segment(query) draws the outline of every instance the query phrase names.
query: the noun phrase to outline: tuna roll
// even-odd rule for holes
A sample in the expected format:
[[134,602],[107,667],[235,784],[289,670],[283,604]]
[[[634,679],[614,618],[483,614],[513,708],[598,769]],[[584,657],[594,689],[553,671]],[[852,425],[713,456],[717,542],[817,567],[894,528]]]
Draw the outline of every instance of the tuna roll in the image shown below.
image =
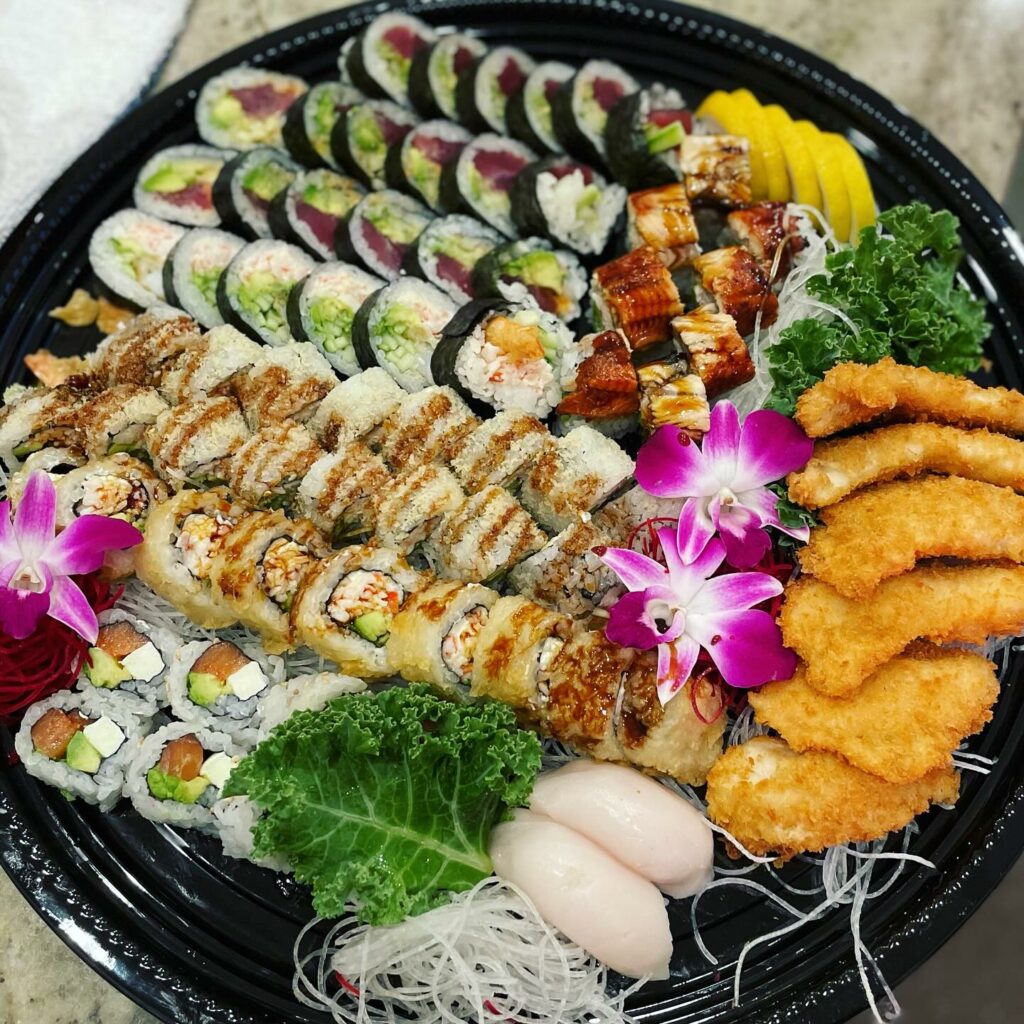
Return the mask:
[[506,111],[509,100],[523,89],[528,76],[535,66],[534,61],[522,50],[509,46],[499,46],[465,67],[460,74],[456,90],[456,108],[459,121],[473,132],[507,132]]
[[199,93],[195,114],[197,128],[202,139],[211,145],[229,149],[246,150],[260,145],[283,148],[282,130],[288,108],[308,90],[303,79],[267,70],[248,67],[234,67],[208,79]]
[[270,238],[272,234],[269,222],[269,211],[274,198],[285,190],[302,168],[283,152],[263,146],[241,154],[226,164],[213,186],[213,200],[225,227],[249,239]]
[[402,12],[389,12],[378,16],[357,36],[353,45],[346,55],[346,67],[350,81],[368,95],[389,98],[399,103],[408,103],[410,71],[413,60],[417,53],[431,45],[437,39],[434,30],[418,18]]
[[187,485],[204,486],[213,481],[223,482],[226,475],[226,462],[249,436],[250,432],[236,401],[227,395],[189,401],[166,410],[146,432],[145,445],[150,454],[155,470],[176,489]]
[[298,162],[310,167],[327,166],[338,169],[331,150],[331,136],[335,124],[349,107],[366,99],[359,90],[339,82],[326,81],[313,85],[308,92],[288,108],[283,129],[283,140],[291,156]]
[[465,496],[453,474],[447,469],[434,464],[425,464],[397,478],[378,503],[376,522],[376,539],[382,545],[409,554],[436,530],[445,514],[454,510],[461,504]]
[[170,403],[181,403],[207,397],[233,375],[250,367],[263,356],[265,348],[229,325],[223,325],[214,328],[204,336],[204,344],[195,346],[183,353],[163,376],[160,383],[160,391]]
[[328,393],[308,422],[309,427],[325,449],[332,451],[348,442],[360,439],[369,442],[382,422],[407,394],[386,371],[376,366],[361,372],[338,384]]
[[92,270],[103,284],[117,297],[140,307],[147,307],[164,301],[163,266],[170,253],[185,231],[182,227],[136,209],[124,209],[110,216],[95,229],[89,241],[89,259]]
[[213,204],[212,187],[220,172],[234,153],[207,146],[183,145],[160,150],[146,161],[137,175],[133,192],[133,201],[136,207],[146,213],[188,226],[215,227],[220,223],[220,217]]
[[294,343],[280,348],[264,348],[262,357],[249,368],[230,379],[230,389],[241,405],[250,428],[254,430],[271,423],[290,418],[303,423],[314,414],[319,403],[337,383],[337,376],[323,355],[312,344]]
[[267,424],[257,431],[237,450],[230,462],[228,477],[228,484],[234,496],[256,508],[292,510],[298,486],[310,467],[323,452],[308,430],[300,424],[289,419]]
[[606,157],[605,131],[610,112],[621,100],[639,89],[638,83],[618,65],[608,61],[590,59],[579,69],[574,76],[555,92],[552,101],[554,129],[564,148],[581,159],[602,165]]
[[417,126],[389,150],[385,164],[385,176],[389,186],[407,192],[421,199],[432,209],[441,210],[441,178],[444,168],[453,162],[472,137],[468,131],[455,123],[443,120],[432,120]]
[[322,260],[332,259],[335,255],[334,240],[338,226],[349,214],[365,193],[365,189],[353,179],[326,169],[320,169],[299,173],[287,187],[274,198],[269,211],[269,222],[274,236],[299,245],[312,255]]
[[657,252],[662,262],[671,270],[686,266],[700,253],[698,229],[685,188],[681,183],[673,183],[630,194],[627,201],[627,244],[632,250],[646,245]]
[[213,328],[224,323],[216,298],[218,282],[225,269],[245,243],[241,237],[216,229],[196,229],[186,233],[171,251],[163,267],[163,286],[168,301],[186,311],[204,327]]
[[537,65],[527,77],[523,89],[511,97],[506,108],[507,133],[528,145],[537,153],[558,153],[564,151],[553,127],[552,100],[556,91],[575,74],[575,69],[559,61],[549,61]]
[[450,459],[451,469],[466,492],[472,494],[490,485],[508,487],[518,481],[531,463],[550,439],[547,429],[539,419],[516,409],[498,413],[491,419],[483,422],[461,439]]
[[336,251],[343,258],[358,262],[372,273],[389,281],[397,281],[407,252],[432,219],[430,211],[414,198],[392,190],[370,193],[355,205],[345,223],[340,225],[335,240]]
[[144,431],[169,407],[154,387],[131,384],[122,384],[103,390],[83,403],[75,412],[75,425],[80,437],[82,448],[89,457],[96,458],[121,452],[148,457],[143,442]]
[[406,396],[382,423],[379,435],[380,456],[395,470],[403,472],[425,463],[439,461],[447,462],[454,453],[462,439],[478,425],[479,421],[453,389],[441,386],[431,386]]
[[487,49],[481,40],[466,33],[455,32],[442,36],[429,46],[420,49],[413,58],[409,78],[409,97],[416,110],[425,118],[443,117],[449,120],[457,120],[456,91],[459,76],[472,61],[483,56]]
[[462,304],[471,301],[475,296],[472,282],[474,269],[480,261],[503,242],[497,231],[471,217],[457,214],[432,220],[406,253],[403,269],[407,272],[423,278],[446,293],[456,303]]
[[384,100],[370,100],[350,106],[340,117],[334,127],[331,138],[332,153],[338,166],[372,189],[379,189],[385,187],[385,163],[388,149],[401,141],[418,121],[413,114],[397,104]]
[[607,148],[606,158],[609,168],[616,180],[631,190],[651,188],[680,181],[682,177],[679,161],[680,148],[693,126],[693,118],[678,91],[656,84],[647,89],[642,89],[623,99],[609,112],[605,132]]

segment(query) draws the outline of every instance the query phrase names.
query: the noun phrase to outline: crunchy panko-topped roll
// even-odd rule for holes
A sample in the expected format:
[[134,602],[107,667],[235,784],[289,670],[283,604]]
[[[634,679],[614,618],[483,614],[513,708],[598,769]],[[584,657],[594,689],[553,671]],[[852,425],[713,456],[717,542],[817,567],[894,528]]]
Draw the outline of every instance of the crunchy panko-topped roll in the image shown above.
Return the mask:
[[506,410],[480,424],[461,438],[450,460],[451,469],[467,493],[474,493],[489,485],[508,486],[518,479],[550,438],[547,428],[539,419],[517,410]]
[[377,506],[376,519],[376,536],[379,543],[408,554],[436,530],[445,514],[455,510],[466,497],[453,474],[446,468],[433,464],[426,464],[398,477],[382,496]]
[[399,404],[407,394],[386,371],[378,367],[373,367],[335,385],[319,405],[307,424],[327,451],[331,451],[351,441],[362,440],[370,444],[381,424]]
[[222,325],[214,328],[204,335],[201,343],[187,349],[178,356],[163,375],[160,384],[161,392],[170,403],[181,403],[205,398],[233,375],[253,365],[263,354],[263,346],[249,338],[230,325]]
[[0,457],[9,468],[16,469],[21,461],[33,453],[49,447],[65,447],[74,450],[82,450],[82,441],[77,422],[77,413],[83,404],[95,395],[94,391],[63,384],[51,389],[13,385],[3,393],[4,404],[0,409]]
[[232,491],[239,499],[259,508],[278,508],[290,512],[296,501],[296,492],[307,472],[323,451],[305,427],[293,421],[287,420],[269,424],[258,430],[239,448],[230,461],[228,483]]
[[122,384],[105,389],[82,404],[75,413],[75,421],[86,455],[95,458],[120,452],[136,454],[144,451],[144,433],[168,407],[155,388],[131,384]]
[[425,463],[437,461],[448,462],[463,438],[479,425],[480,421],[452,388],[431,386],[404,397],[382,423],[380,431],[380,452],[385,461],[396,471],[407,471]]
[[90,361],[91,375],[103,386],[110,387],[121,384],[158,385],[162,374],[175,358],[191,348],[202,344],[199,326],[192,318],[170,307],[159,306],[149,310],[130,321],[124,328],[101,341]]

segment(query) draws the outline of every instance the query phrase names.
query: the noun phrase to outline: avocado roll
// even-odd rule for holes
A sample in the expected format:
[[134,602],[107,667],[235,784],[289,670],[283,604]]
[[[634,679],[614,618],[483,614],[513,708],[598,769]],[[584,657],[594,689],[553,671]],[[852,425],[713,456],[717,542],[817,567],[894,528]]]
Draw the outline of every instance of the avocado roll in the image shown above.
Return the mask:
[[208,79],[200,91],[196,104],[195,117],[199,136],[210,145],[228,149],[247,150],[258,146],[283,147],[282,132],[287,109],[308,90],[306,83],[300,78],[263,69],[240,66],[225,71]]
[[168,498],[168,489],[149,465],[125,453],[120,453],[95,459],[58,477],[55,481],[56,495],[56,521],[58,528],[62,529],[82,515],[97,515],[124,520],[142,530],[152,508]]
[[99,280],[117,297],[137,306],[148,307],[164,301],[163,266],[171,251],[186,231],[183,227],[136,209],[124,209],[105,219],[93,232],[89,244],[89,264]]
[[346,57],[346,67],[350,81],[368,95],[389,98],[399,103],[407,103],[411,65],[416,54],[431,45],[437,39],[434,30],[420,19],[404,12],[388,12],[377,16],[356,38]]
[[472,279],[475,265],[503,242],[499,232],[469,216],[455,214],[436,219],[427,226],[407,252],[403,267],[407,272],[423,278],[442,290],[458,304],[466,303],[474,298]]
[[432,386],[406,396],[382,423],[378,439],[381,456],[395,471],[406,471],[424,463],[449,460],[463,437],[473,430],[480,422],[454,390],[448,387]]
[[440,184],[443,169],[455,160],[472,137],[468,131],[455,123],[443,120],[431,120],[416,126],[401,141],[389,149],[385,164],[385,176],[389,186],[412,194],[437,211],[442,209]]
[[587,290],[586,274],[577,257],[572,252],[554,249],[549,242],[539,238],[529,238],[499,246],[479,260],[470,281],[476,298],[504,298],[511,302],[533,301],[542,311],[556,315],[564,322],[570,323],[581,314],[581,301]]
[[237,403],[229,395],[193,400],[170,408],[161,414],[145,435],[145,444],[157,472],[175,489],[190,485],[203,486],[212,480],[223,481],[226,462],[249,436],[250,432]]
[[82,451],[82,439],[78,429],[77,413],[82,406],[94,396],[95,392],[76,388],[63,384],[51,389],[13,385],[4,392],[4,402],[0,409],[0,457],[9,469],[16,470],[21,460],[44,448],[56,446]]
[[133,191],[133,202],[136,207],[146,213],[188,226],[201,227],[216,227],[220,222],[220,217],[213,203],[212,187],[221,170],[234,153],[208,146],[184,145],[162,149],[147,159],[137,175]]
[[605,131],[609,114],[621,100],[639,89],[637,81],[616,63],[597,59],[588,61],[563,85],[554,94],[552,104],[554,129],[565,150],[583,160],[603,165],[607,154]]
[[310,167],[327,166],[338,169],[331,150],[331,136],[334,126],[343,113],[351,106],[366,99],[359,90],[340,82],[329,81],[316,84],[288,108],[282,132],[284,143],[290,155],[298,162]]
[[509,46],[499,46],[467,65],[459,75],[456,91],[456,111],[460,122],[473,132],[492,131],[501,134],[506,132],[506,111],[509,100],[523,89],[528,76],[535,66],[534,61],[522,50]]
[[530,306],[512,304],[499,300],[481,300],[463,308],[450,322],[433,354],[431,369],[434,380],[451,385],[472,406],[482,411],[516,409],[540,418],[546,417],[559,402],[562,363],[574,343],[572,332],[555,316]]
[[233,234],[213,228],[198,228],[187,232],[175,245],[168,256],[163,269],[163,286],[168,302],[180,307],[196,319],[203,327],[212,328],[225,322],[217,304],[216,293],[219,279],[231,260],[246,243],[243,239]]
[[487,47],[480,39],[466,33],[455,32],[441,36],[429,46],[421,48],[413,57],[409,77],[409,98],[417,112],[425,118],[441,117],[451,120],[457,119],[456,92],[459,76],[472,61],[486,54]]
[[710,429],[710,409],[705,383],[698,374],[690,372],[685,363],[679,360],[662,360],[639,367],[637,372],[640,394],[640,418],[644,430],[650,433],[665,425],[675,425],[690,437],[698,441]]
[[238,499],[253,507],[265,509],[278,509],[290,512],[294,504],[298,486],[310,467],[323,452],[311,434],[304,426],[291,420],[283,420],[266,424],[258,430],[234,453],[228,469],[228,486]]
[[627,201],[627,244],[631,250],[646,245],[653,249],[668,269],[673,270],[689,265],[700,252],[698,229],[684,185],[677,182],[630,194]]
[[219,593],[211,589],[210,569],[221,544],[233,528],[242,511],[232,500],[224,487],[205,491],[185,490],[156,506],[151,510],[143,543],[136,549],[136,572],[140,580],[186,615],[196,625],[210,629],[224,628],[236,622],[236,616],[224,603]]
[[341,672],[367,679],[386,677],[394,672],[387,644],[394,618],[411,596],[429,583],[429,577],[413,569],[399,552],[383,547],[346,547],[322,560],[307,573],[292,608],[291,617],[296,639],[336,664]]
[[319,556],[327,554],[327,546],[309,520],[291,520],[280,510],[247,513],[242,516],[220,546],[210,568],[211,585],[219,593],[223,603],[237,615],[240,623],[259,634],[261,645],[272,655],[292,647],[292,632],[289,619],[289,611],[304,577]]
[[460,696],[466,695],[473,670],[474,655],[480,632],[487,621],[490,607],[499,599],[497,592],[481,585],[448,581],[437,583],[414,595],[394,618],[388,643],[388,654],[394,670],[409,682],[425,682],[437,689]]
[[456,311],[455,305],[438,289],[427,283],[410,278],[401,278],[377,292],[366,300],[356,315],[353,327],[353,341],[361,365],[367,368],[378,365],[384,368],[400,386],[409,391],[416,391],[432,384],[431,358],[445,327]]
[[331,138],[331,150],[338,167],[372,189],[385,188],[385,163],[388,150],[402,140],[418,121],[410,111],[387,100],[368,100],[349,107],[340,117],[333,128]]
[[679,160],[680,147],[693,126],[692,115],[678,91],[656,84],[649,88],[641,89],[624,98],[609,111],[605,131],[607,164],[614,178],[630,190],[646,189],[681,181],[682,175]]
[[168,406],[155,387],[130,384],[122,384],[103,390],[83,403],[75,412],[75,424],[84,451],[91,459],[122,452],[148,458],[143,443],[143,436],[147,427],[155,422]]
[[575,68],[558,61],[547,61],[536,66],[527,77],[523,89],[510,98],[506,111],[507,133],[530,146],[537,153],[559,153],[564,151],[554,130],[552,108],[552,100],[556,91],[575,74]]
[[225,228],[252,240],[272,237],[269,221],[269,211],[274,198],[285,190],[302,168],[284,153],[270,147],[262,146],[243,153],[229,161],[220,172],[213,186],[213,200]]
[[123,384],[159,385],[163,374],[181,354],[202,344],[199,328],[194,320],[180,311],[157,306],[134,318],[119,331],[104,338],[99,344],[89,361],[90,376],[100,384],[107,387]]
[[552,156],[532,164],[517,178],[510,192],[512,219],[522,235],[539,235],[579,253],[593,255],[604,251],[625,205],[626,192],[621,186],[611,185],[591,167],[566,156]]
[[464,490],[470,495],[492,485],[509,487],[518,481],[527,467],[550,439],[547,429],[539,419],[517,409],[497,413],[493,418],[481,423],[461,438],[450,458],[450,467]]
[[557,407],[558,418],[556,428],[558,433],[566,433],[575,426],[585,422],[607,436],[618,439],[637,427],[640,398],[636,369],[633,365],[631,349],[624,335],[617,330],[586,335],[578,341],[563,364],[561,378],[562,398]]
[[170,403],[181,403],[210,396],[217,388],[234,375],[250,367],[263,356],[265,348],[229,325],[213,327],[204,337],[205,344],[198,345],[181,354],[163,376],[159,386],[161,392]]
[[231,391],[241,405],[250,428],[254,430],[273,422],[289,419],[304,422],[314,414],[319,404],[338,382],[338,378],[324,356],[312,344],[296,342],[279,348],[264,348],[262,357],[250,367],[231,379]]
[[325,397],[307,423],[325,450],[333,451],[349,441],[363,440],[369,443],[378,427],[403,398],[406,393],[383,368],[375,367],[363,371],[336,385]]
[[353,320],[358,309],[369,296],[384,286],[385,282],[355,266],[341,262],[330,262],[319,266],[303,281],[294,287],[289,296],[287,311],[292,333],[298,340],[312,343],[338,373],[349,377],[361,371],[352,340]]
[[447,469],[436,464],[427,463],[399,476],[381,497],[377,507],[376,524],[376,538],[378,543],[406,554],[410,553],[436,530],[445,514],[454,510],[461,504],[465,496],[453,474]]
[[367,195],[355,205],[346,221],[339,225],[335,241],[337,252],[342,258],[357,261],[372,273],[389,281],[394,281],[399,278],[403,261],[408,250],[432,219],[432,215],[426,207],[415,199],[393,190],[384,190]]
[[269,221],[272,233],[277,237],[297,244],[314,256],[322,260],[330,260],[335,256],[334,239],[339,225],[365,194],[365,189],[353,179],[327,169],[318,169],[300,173],[274,198],[269,211]]
[[456,160],[446,166],[441,178],[441,201],[445,208],[457,212],[464,212],[480,218],[508,237],[515,237],[516,231],[511,215],[510,191],[515,180],[536,157],[528,147],[512,139],[489,133],[481,135],[464,147]]

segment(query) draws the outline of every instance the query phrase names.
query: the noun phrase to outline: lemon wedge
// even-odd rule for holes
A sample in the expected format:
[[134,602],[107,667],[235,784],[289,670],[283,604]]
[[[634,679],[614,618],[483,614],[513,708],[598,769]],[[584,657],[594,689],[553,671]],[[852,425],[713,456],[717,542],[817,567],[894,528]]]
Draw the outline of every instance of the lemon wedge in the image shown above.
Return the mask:
[[721,90],[716,90],[707,96],[695,113],[698,118],[706,118],[717,122],[726,133],[743,137],[748,139],[751,170],[751,186],[752,198],[759,202],[767,197],[767,176],[761,150],[754,136],[749,113],[744,104],[732,95]]
[[842,161],[826,134],[821,132],[811,122],[802,120],[794,123],[794,127],[798,131],[814,161],[822,202],[822,211],[838,240],[846,243],[850,239],[851,217],[850,198],[843,169]]
[[837,162],[841,166],[849,196],[851,214],[850,242],[857,244],[860,230],[875,224],[877,212],[873,192],[865,166],[859,154],[847,138],[838,134],[829,134],[826,138]]
[[731,94],[735,102],[739,104],[747,120],[752,147],[756,147],[760,152],[765,174],[765,197],[771,201],[789,202],[791,195],[789,176],[787,172],[785,156],[781,145],[765,116],[764,108],[753,93],[742,87]]
[[814,160],[799,131],[785,109],[777,105],[769,105],[764,108],[765,118],[781,147],[785,158],[792,198],[795,202],[820,210],[823,203]]

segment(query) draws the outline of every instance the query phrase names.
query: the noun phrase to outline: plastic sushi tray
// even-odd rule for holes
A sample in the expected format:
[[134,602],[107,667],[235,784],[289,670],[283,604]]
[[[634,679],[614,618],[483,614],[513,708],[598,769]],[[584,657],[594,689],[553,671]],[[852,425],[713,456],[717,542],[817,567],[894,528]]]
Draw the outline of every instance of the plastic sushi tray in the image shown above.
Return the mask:
[[[163,1021],[250,1024],[323,1021],[324,1015],[299,1005],[292,996],[292,943],[313,912],[305,889],[248,863],[225,860],[213,838],[152,825],[125,807],[104,815],[35,782],[13,763],[11,735],[0,728],[0,862],[48,925],[101,975]],[[578,63],[594,56],[617,61],[644,83],[656,79],[676,87],[694,104],[712,89],[745,87],[830,131],[843,132],[863,155],[882,207],[916,197],[959,216],[967,255],[964,272],[972,289],[988,298],[992,333],[986,382],[1022,388],[1024,378],[1024,248],[1002,210],[966,168],[922,127],[882,97],[821,59],[739,22],[663,0],[633,3],[616,0],[440,0],[406,5],[433,25],[455,24],[478,32],[485,40],[515,44],[538,57]],[[17,228],[0,254],[0,369],[4,385],[23,379],[23,354],[44,346],[66,355],[97,343],[91,330],[68,329],[46,315],[78,286],[93,287],[87,256],[88,237],[101,220],[130,201],[134,175],[146,156],[160,146],[194,142],[194,98],[208,76],[242,61],[319,80],[335,76],[339,45],[389,5],[372,2],[304,21],[233,51],[145,101],[78,159]],[[990,775],[970,774],[956,809],[926,815],[913,849],[938,869],[908,871],[863,914],[863,935],[889,981],[895,983],[936,951],[993,890],[1024,847],[1024,657],[1013,651],[995,716],[974,749],[997,760]],[[702,903],[704,941],[722,956],[711,968],[694,943],[687,903],[674,907],[675,951],[672,980],[647,985],[628,1005],[643,1022],[742,1021],[809,1023],[846,1020],[865,1005],[846,914],[828,913],[791,936],[768,942],[753,955],[743,975],[743,1000],[733,1005],[732,970],[744,941],[779,924],[767,901],[758,894],[725,889]],[[794,863],[786,877],[796,886],[806,868]]]

